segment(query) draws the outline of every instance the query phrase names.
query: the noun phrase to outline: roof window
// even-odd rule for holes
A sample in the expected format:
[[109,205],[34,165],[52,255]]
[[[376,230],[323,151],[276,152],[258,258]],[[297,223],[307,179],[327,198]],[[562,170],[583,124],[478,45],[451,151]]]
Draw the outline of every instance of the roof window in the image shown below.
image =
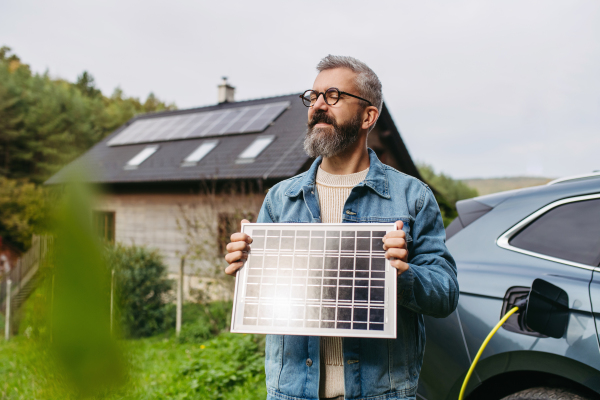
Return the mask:
[[237,163],[251,163],[272,143],[276,136],[259,136],[251,143],[249,147],[240,154],[236,162]]
[[124,168],[125,169],[137,169],[137,167],[152,155],[158,150],[159,146],[148,146],[138,153],[138,154],[128,161]]
[[181,165],[183,167],[196,166],[200,160],[201,160],[210,152],[216,147],[219,142],[218,140],[214,140],[210,141],[206,141],[202,143],[199,147],[186,157]]

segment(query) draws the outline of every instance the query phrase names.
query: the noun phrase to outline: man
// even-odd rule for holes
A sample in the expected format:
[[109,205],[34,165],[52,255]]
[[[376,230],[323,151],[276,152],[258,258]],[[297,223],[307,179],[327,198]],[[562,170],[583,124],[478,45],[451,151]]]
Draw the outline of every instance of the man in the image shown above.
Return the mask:
[[[445,246],[445,233],[440,212],[433,194],[427,185],[380,162],[373,151],[366,146],[368,132],[374,127],[383,105],[380,80],[367,65],[351,57],[328,55],[317,66],[318,73],[312,89],[304,93],[302,100],[308,108],[308,127],[304,147],[309,156],[317,157],[309,171],[279,183],[268,192],[258,218],[260,223],[285,222],[339,223],[344,222],[395,222],[398,229],[384,236],[385,256],[398,271],[398,314],[397,339],[337,338],[267,335],[265,371],[269,399],[295,400],[304,399],[414,399],[423,358],[425,338],[423,315],[446,317],[456,308],[459,294],[455,262]],[[233,276],[246,260],[252,239],[244,233],[234,233],[227,247],[228,253],[225,257],[229,264],[225,272]]]

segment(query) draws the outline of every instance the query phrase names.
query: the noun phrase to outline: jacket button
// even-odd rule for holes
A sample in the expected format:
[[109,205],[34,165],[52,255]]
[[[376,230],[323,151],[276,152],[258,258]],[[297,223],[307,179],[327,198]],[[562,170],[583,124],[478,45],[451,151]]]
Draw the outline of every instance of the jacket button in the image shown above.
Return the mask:
[[313,363],[311,359],[309,357],[306,361],[306,365],[309,367],[311,367]]

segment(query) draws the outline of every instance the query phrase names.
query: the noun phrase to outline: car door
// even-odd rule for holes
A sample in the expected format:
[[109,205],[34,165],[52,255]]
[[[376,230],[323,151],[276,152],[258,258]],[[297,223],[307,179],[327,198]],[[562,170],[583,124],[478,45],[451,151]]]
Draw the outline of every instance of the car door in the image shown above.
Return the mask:
[[592,304],[593,314],[595,322],[597,336],[599,344],[599,350],[600,348],[600,267],[595,269],[593,273],[593,278],[590,284],[590,296]]
[[[570,316],[566,334],[560,339],[543,337],[520,326],[515,315],[496,334],[484,352],[469,386],[471,390],[488,379],[513,370],[525,369],[556,374],[578,382],[588,373],[554,361],[573,360],[578,365],[590,366],[597,375],[600,365],[600,352],[589,292],[592,273],[600,257],[600,194],[556,200],[519,220],[512,219],[512,215],[519,215],[519,208],[535,209],[520,199],[503,204],[468,227],[468,234],[463,234],[452,243],[451,251],[457,258],[461,296],[458,308],[469,356],[474,357],[484,339],[509,306],[510,293],[520,289],[525,296],[534,279],[543,279],[565,290],[569,297]],[[457,381],[452,390],[460,386]]]

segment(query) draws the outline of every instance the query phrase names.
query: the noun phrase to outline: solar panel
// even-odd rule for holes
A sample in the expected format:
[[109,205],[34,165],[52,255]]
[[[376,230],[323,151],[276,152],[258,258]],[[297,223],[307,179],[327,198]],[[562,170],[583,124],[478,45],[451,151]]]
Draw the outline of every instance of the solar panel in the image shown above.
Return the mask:
[[253,239],[247,261],[237,274],[231,328],[231,332],[272,334],[355,337],[396,338],[396,298],[397,272],[385,257],[382,238],[386,233],[395,229],[394,223],[368,224],[287,224],[242,224],[242,231],[250,235]]
[[135,121],[108,142],[109,146],[144,143],[158,142],[162,141],[184,139],[240,133],[261,132],[267,128],[283,111],[289,107],[289,101],[259,105],[231,108],[223,110],[206,111],[191,114],[175,115],[140,119]]

